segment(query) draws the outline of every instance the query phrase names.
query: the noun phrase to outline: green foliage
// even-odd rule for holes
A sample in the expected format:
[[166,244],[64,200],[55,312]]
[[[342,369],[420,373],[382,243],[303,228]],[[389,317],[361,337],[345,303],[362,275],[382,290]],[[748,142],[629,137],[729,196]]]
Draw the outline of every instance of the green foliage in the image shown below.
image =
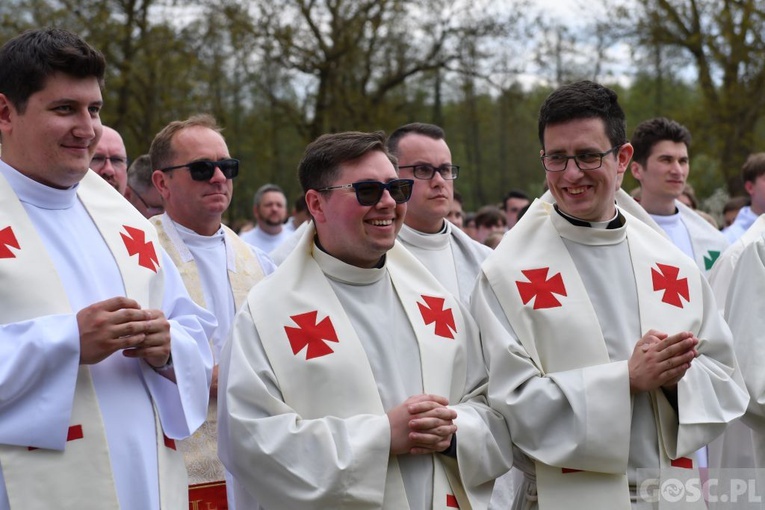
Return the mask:
[[[322,133],[345,130],[390,130],[411,121],[433,122],[445,127],[454,162],[463,168],[456,186],[464,195],[466,211],[499,201],[507,190],[517,187],[537,196],[543,191],[544,172],[540,164],[537,119],[539,105],[557,84],[586,77],[610,84],[617,90],[628,118],[628,135],[640,121],[663,114],[684,124],[693,132],[691,181],[701,199],[728,185],[748,153],[764,138],[765,76],[764,19],[762,6],[755,0],[648,0],[636,6],[620,0],[600,0],[610,17],[596,20],[590,13],[568,27],[520,0],[510,8],[498,0],[145,0],[1,0],[0,5],[0,43],[28,28],[54,24],[79,33],[104,53],[108,61],[103,122],[121,131],[131,157],[147,152],[155,133],[170,121],[201,112],[213,113],[222,125],[231,153],[243,162],[228,220],[250,217],[253,191],[268,181],[281,185],[292,199],[300,193],[295,171],[306,143]],[[632,68],[614,72],[613,64],[629,64],[608,51],[631,40]],[[521,74],[534,74],[538,79],[521,83]],[[624,188],[636,184],[627,175]]]

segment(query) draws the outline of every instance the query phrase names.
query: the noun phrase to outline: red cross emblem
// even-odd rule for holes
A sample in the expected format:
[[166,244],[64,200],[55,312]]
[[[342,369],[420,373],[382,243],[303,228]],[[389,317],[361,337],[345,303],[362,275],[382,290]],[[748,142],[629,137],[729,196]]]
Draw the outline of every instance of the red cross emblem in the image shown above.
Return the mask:
[[334,352],[326,342],[340,342],[329,317],[325,317],[322,321],[317,322],[317,311],[313,311],[296,315],[290,317],[298,327],[285,326],[284,328],[289,340],[293,352],[296,356],[301,350],[307,346],[306,360],[328,355]]
[[658,271],[652,267],[651,272],[654,291],[664,291],[662,301],[676,307],[683,308],[682,302],[680,298],[682,296],[686,302],[690,302],[690,298],[687,278],[678,279],[679,269],[678,267],[657,263]]
[[158,258],[152,242],[145,241],[145,231],[136,228],[123,225],[128,235],[122,233],[120,234],[130,256],[138,254],[138,264],[156,273],[159,266]]
[[1,230],[0,231],[0,258],[15,258],[16,256],[9,248],[9,246],[20,250],[20,245],[10,225]]
[[550,268],[545,266],[545,268],[522,270],[522,274],[528,279],[528,282],[516,281],[518,290],[524,305],[530,302],[535,297],[533,309],[539,309],[559,307],[562,305],[554,295],[555,294],[567,296],[565,286],[561,274],[557,273],[549,279],[546,278]]
[[456,332],[456,326],[453,314],[451,308],[444,310],[445,298],[433,297],[423,295],[420,297],[425,301],[425,305],[419,302],[417,303],[425,324],[435,323],[435,334],[445,338],[453,339]]
[[446,496],[446,507],[449,508],[459,508],[459,505],[457,499],[454,495],[448,494]]

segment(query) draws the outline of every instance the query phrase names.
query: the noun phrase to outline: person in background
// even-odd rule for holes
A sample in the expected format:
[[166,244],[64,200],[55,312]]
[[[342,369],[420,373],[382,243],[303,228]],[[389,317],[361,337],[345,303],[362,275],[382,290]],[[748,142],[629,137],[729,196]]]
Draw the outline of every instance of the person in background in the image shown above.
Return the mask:
[[744,181],[745,190],[750,195],[750,205],[741,207],[733,223],[724,229],[723,232],[731,244],[744,234],[747,230],[765,210],[765,152],[761,152],[749,155],[742,167],[742,177]]
[[164,212],[164,208],[162,197],[152,182],[152,176],[153,170],[149,154],[144,154],[135,159],[130,165],[127,171],[127,185],[124,196],[144,217],[149,218]]
[[445,132],[439,126],[425,123],[411,123],[395,129],[387,139],[388,150],[397,158],[399,172],[402,177],[412,179],[414,183],[411,199],[407,202],[407,213],[397,238],[451,293],[467,304],[482,261],[488,256],[490,250],[470,238],[446,219],[454,203],[453,194],[454,180],[458,177],[459,167],[453,164]]
[[310,218],[305,201],[305,197],[302,193],[294,201],[292,214],[288,219],[285,225],[285,227],[288,231],[293,232],[299,228],[301,224],[311,219]]
[[128,160],[125,146],[121,135],[115,130],[107,126],[103,126],[103,134],[97,146],[90,165],[91,169],[103,178],[122,195],[124,195],[127,187],[127,176]]
[[290,230],[284,227],[287,218],[286,201],[286,196],[281,188],[274,184],[265,184],[256,191],[253,201],[253,214],[257,223],[256,227],[243,233],[240,238],[249,244],[269,253],[290,236]]
[[464,213],[463,212],[463,198],[461,194],[456,190],[454,190],[453,195],[453,199],[446,218],[448,220],[454,225],[461,229],[463,228]]
[[729,226],[734,222],[736,217],[741,209],[742,208],[750,204],[750,196],[736,196],[731,198],[723,205],[723,229]]
[[632,175],[641,183],[641,197],[640,204],[652,218],[667,234],[675,246],[695,261],[706,276],[715,262],[728,245],[727,239],[692,208],[684,204],[680,199],[687,188],[686,180],[690,171],[689,151],[691,142],[691,135],[688,129],[675,121],[662,117],[658,117],[641,122],[635,129],[631,139],[634,152],[630,168]]
[[502,210],[495,206],[485,206],[478,210],[475,217],[476,229],[476,240],[484,244],[489,235],[496,233],[504,234],[507,230],[507,226],[506,217]]
[[504,211],[506,218],[507,229],[511,229],[517,223],[519,211],[530,204],[530,200],[527,194],[520,190],[515,189],[510,191],[503,197],[502,210]]

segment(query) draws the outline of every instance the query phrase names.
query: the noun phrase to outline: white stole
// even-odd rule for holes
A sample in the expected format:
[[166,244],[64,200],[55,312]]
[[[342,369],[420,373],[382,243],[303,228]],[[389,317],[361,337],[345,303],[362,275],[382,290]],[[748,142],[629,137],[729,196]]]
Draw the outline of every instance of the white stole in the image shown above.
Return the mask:
[[[84,510],[119,509],[112,473],[105,431],[89,369],[83,364],[79,369],[67,443],[64,451],[30,448],[23,446],[0,445],[0,458],[11,508],[76,508]],[[7,323],[29,320],[46,315],[72,313],[64,287],[40,237],[18,198],[4,177],[0,176],[0,230],[10,226],[19,246],[12,257],[0,259],[1,302],[0,321]],[[77,194],[113,255],[121,273],[127,297],[134,299],[143,307],[161,308],[164,284],[162,269],[159,264],[158,242],[155,231],[140,214],[126,203],[122,206],[119,195],[98,175],[90,170],[79,184]],[[180,453],[176,452],[173,441],[165,437],[155,410],[161,508],[187,508],[186,473]],[[143,256],[144,266],[138,264],[140,255],[130,253],[128,243],[137,243],[139,232],[145,236],[143,241],[151,244],[155,257]]]
[[[186,463],[190,484],[197,484],[224,480],[225,472],[217,454],[217,399],[210,398],[206,420],[192,436],[177,443]],[[226,226],[222,224],[225,234],[225,247],[227,258],[227,272],[229,284],[237,310],[243,304],[252,286],[264,278],[264,273],[257,258],[248,245]],[[157,230],[159,241],[175,264],[192,299],[200,306],[206,307],[202,285],[198,267],[190,251],[181,238],[169,215],[166,213],[149,219]]]
[[[513,235],[524,239],[523,250],[502,242],[495,251],[499,254],[486,260],[482,268],[518,338],[542,375],[611,362],[596,313],[574,263],[551,217],[556,214],[552,204],[536,200],[524,217],[513,229]],[[624,212],[627,221],[626,234],[638,295],[641,335],[652,328],[669,332],[688,330],[697,335],[701,327],[702,307],[702,286],[700,273],[691,259],[684,256],[648,226]],[[570,469],[565,466],[551,466],[535,461],[540,510],[567,510],[575,500],[579,508],[630,510],[630,494],[626,473],[600,473]],[[675,455],[678,424],[676,414],[661,391],[653,391],[651,398],[657,422],[661,468],[668,469],[672,463],[668,455]],[[551,294],[559,304],[539,301],[538,295],[524,303],[520,282],[527,282],[532,279],[522,271],[547,268],[544,278],[558,291],[565,286],[565,291]],[[686,281],[690,301],[670,292],[669,300],[679,299],[680,307],[663,301],[664,291],[654,290],[654,273],[669,275],[667,269],[661,270],[662,265],[679,268],[678,279]],[[576,334],[576,349],[569,344],[572,334]]]
[[[256,327],[286,403],[305,419],[315,419],[330,415],[344,418],[365,413],[381,415],[385,412],[367,356],[359,339],[326,277],[312,256],[314,228],[311,223],[295,248],[280,266],[274,276],[261,282],[250,294],[248,301]],[[461,345],[470,340],[464,336],[465,324],[457,302],[405,248],[397,243],[387,254],[386,268],[416,336],[420,348],[424,392],[449,396],[451,403],[458,403],[466,370]],[[473,508],[461,483],[455,461],[437,453],[434,458],[433,510],[455,509],[455,498],[462,510]],[[331,323],[338,342],[326,342],[333,352],[307,359],[306,349],[293,353],[286,327],[295,328],[297,324],[292,317],[313,313],[314,324],[327,326]],[[443,310],[451,310],[456,331],[452,340],[434,334],[434,324],[426,325],[419,307],[427,304],[422,296],[444,299]],[[409,507],[396,456],[389,456],[383,508],[387,510],[407,510]]]

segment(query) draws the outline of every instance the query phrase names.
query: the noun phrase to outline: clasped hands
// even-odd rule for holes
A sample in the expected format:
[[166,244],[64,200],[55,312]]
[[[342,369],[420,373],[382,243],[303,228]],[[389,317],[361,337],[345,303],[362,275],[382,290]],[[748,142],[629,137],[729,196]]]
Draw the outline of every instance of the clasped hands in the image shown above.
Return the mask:
[[667,390],[675,390],[677,384],[690,367],[693,360],[698,354],[696,347],[700,341],[690,332],[685,331],[671,335],[652,329],[647,332],[636,344],[628,363],[629,370],[630,390],[632,394],[663,388]]
[[171,350],[170,324],[161,310],[144,309],[134,300],[123,297],[115,297],[91,305],[79,311],[76,316],[80,335],[80,364],[96,364],[120,349],[125,357],[142,358],[152,367],[159,368],[168,363]]
[[446,450],[450,445],[457,428],[453,421],[457,416],[456,411],[447,407],[449,403],[447,398],[435,395],[423,394],[413,396],[387,412],[391,431],[391,453],[396,455],[409,453],[415,455],[430,454]]

